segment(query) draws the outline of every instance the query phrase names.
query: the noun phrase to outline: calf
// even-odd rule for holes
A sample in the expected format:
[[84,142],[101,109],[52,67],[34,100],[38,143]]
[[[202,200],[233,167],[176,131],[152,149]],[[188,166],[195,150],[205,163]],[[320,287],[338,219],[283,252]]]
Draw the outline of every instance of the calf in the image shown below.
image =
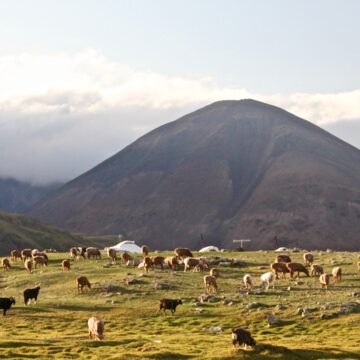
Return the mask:
[[90,319],[89,317],[88,324],[89,338],[90,340],[94,338],[96,340],[100,340],[104,339],[104,321],[96,317],[91,317]]
[[314,260],[314,256],[310,253],[305,253],[303,256],[305,262],[305,266],[311,266],[313,264]]
[[275,258],[275,262],[278,262],[291,263],[291,258],[287,255],[279,255]]
[[187,248],[177,248],[174,250],[175,256],[183,260],[186,257],[193,257],[193,255],[191,251]]
[[179,266],[179,264],[177,260],[176,256],[168,256],[170,257],[166,257],[164,261],[166,265],[168,265],[170,269],[174,271],[175,269],[176,271]]
[[319,265],[315,264],[312,264],[311,267],[311,276],[319,276],[324,273],[323,268],[323,267]]
[[304,265],[299,263],[287,263],[286,265],[288,268],[290,272],[290,277],[293,278],[294,273],[297,272],[297,277],[299,277],[299,273],[301,272],[307,274],[305,275],[309,276],[309,272],[308,271]]
[[290,271],[286,265],[286,263],[282,262],[279,262],[271,264],[271,269],[275,272],[276,278],[277,279],[279,279],[278,273],[282,273],[282,278],[285,278],[286,273],[290,273]]
[[33,299],[35,300],[35,303],[37,303],[37,299],[39,294],[40,288],[40,286],[37,287],[28,289],[25,290],[23,294],[24,298],[24,302],[27,307],[30,303],[32,298]]
[[212,268],[211,267],[210,272],[209,274],[214,277],[217,278],[220,276],[220,273],[218,269],[216,268]]
[[70,261],[68,260],[63,260],[62,263],[62,269],[65,271],[69,271],[70,269]]
[[21,259],[21,251],[17,250],[12,250],[11,253],[12,260],[15,261],[18,259]]
[[209,291],[213,290],[213,292],[217,292],[218,290],[217,282],[215,277],[210,275],[205,275],[204,278],[204,283],[206,291],[207,292],[211,292]]
[[274,290],[275,276],[272,272],[268,272],[262,275],[261,274],[260,281],[260,286],[263,287],[265,286],[266,288],[267,291],[272,283],[273,288]]
[[84,276],[81,276],[76,279],[77,283],[78,291],[78,293],[82,293],[83,292],[83,288],[86,287],[89,289],[91,289],[91,285],[88,279]]
[[233,347],[234,349],[237,342],[239,346],[244,345],[246,351],[248,345],[249,346],[254,347],[256,344],[256,342],[249,332],[241,328],[235,328],[237,329],[232,329],[232,341]]
[[31,259],[26,259],[28,260],[25,260],[24,266],[26,270],[30,273],[32,273],[32,271],[33,263]]
[[152,256],[151,258],[152,264],[156,267],[154,268],[159,267],[163,270],[164,269],[163,264],[165,258],[161,256]]
[[327,289],[329,285],[330,280],[330,276],[327,274],[324,273],[320,275],[319,280],[322,288],[326,288]]
[[253,283],[252,278],[250,274],[245,274],[243,278],[244,284],[246,288],[246,289],[251,290],[253,287]]
[[149,252],[149,248],[145,245],[142,245],[141,247],[142,253],[144,257],[147,256],[148,256]]
[[156,315],[162,308],[165,316],[166,314],[166,310],[170,310],[173,316],[174,312],[175,314],[176,308],[177,306],[182,304],[182,300],[178,299],[174,300],[170,299],[161,299],[160,301],[158,310],[156,311]]
[[0,309],[4,310],[3,311],[3,316],[5,316],[7,311],[8,310],[12,307],[11,306],[16,304],[16,302],[14,297],[9,297],[11,298],[0,298]]
[[3,258],[5,259],[2,259],[2,266],[4,269],[5,270],[9,270],[11,267],[9,260],[7,258]]
[[335,267],[335,269],[334,267],[332,271],[333,279],[334,283],[338,281],[340,282],[342,279],[342,268],[340,267]]
[[152,267],[152,263],[153,264],[151,259],[149,258],[151,257],[145,256],[143,262],[145,271],[148,272],[150,271],[148,270]]

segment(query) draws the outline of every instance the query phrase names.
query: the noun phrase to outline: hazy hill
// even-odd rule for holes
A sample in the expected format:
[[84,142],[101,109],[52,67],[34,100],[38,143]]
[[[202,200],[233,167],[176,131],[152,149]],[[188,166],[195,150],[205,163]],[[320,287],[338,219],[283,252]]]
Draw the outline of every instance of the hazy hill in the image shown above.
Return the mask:
[[[140,242],[144,242],[155,248],[171,248],[180,244],[195,248],[206,242],[199,242],[201,233],[208,243],[231,247],[233,238],[252,238],[251,248],[270,248],[283,245],[317,248],[356,249],[360,247],[360,151],[318,127],[279,108],[252,100],[217,102],[152,131],[96,167],[67,184],[31,210],[31,215],[70,230],[94,234],[121,233]],[[273,242],[276,235],[279,239],[278,243]]]

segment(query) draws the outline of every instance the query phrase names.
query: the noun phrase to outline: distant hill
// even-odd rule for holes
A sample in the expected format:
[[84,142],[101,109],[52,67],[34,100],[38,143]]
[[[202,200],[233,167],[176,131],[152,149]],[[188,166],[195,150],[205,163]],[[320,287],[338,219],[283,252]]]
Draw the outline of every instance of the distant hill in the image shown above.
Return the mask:
[[62,185],[61,183],[57,183],[48,185],[41,186],[37,185],[33,185],[29,183],[16,180],[12,178],[0,178],[0,209],[11,212],[24,212],[28,210],[37,202],[42,199],[47,195],[54,191]]
[[104,162],[67,184],[38,204],[29,212],[33,216],[73,231],[95,234],[124,234],[128,238],[149,244],[152,248],[167,249],[182,245],[194,248],[207,244],[232,248],[232,239],[251,238],[249,249],[272,248],[279,246],[295,246],[310,248],[360,249],[360,151],[318,127],[279,108],[252,100],[217,102],[152,131]]

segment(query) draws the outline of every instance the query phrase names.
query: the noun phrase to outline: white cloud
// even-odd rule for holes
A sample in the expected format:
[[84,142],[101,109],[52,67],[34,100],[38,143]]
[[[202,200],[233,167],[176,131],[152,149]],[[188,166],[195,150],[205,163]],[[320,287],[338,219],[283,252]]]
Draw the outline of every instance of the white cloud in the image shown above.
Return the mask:
[[214,79],[207,77],[175,77],[134,68],[124,64],[112,62],[99,52],[92,49],[75,53],[41,54],[25,54],[0,57],[0,176],[10,176],[40,182],[69,179],[95,165],[147,131],[199,107],[217,100],[230,99],[253,98],[276,105],[320,125],[330,124],[343,119],[353,119],[360,118],[360,90],[334,94],[277,94],[271,95],[253,94],[242,88],[219,86]]

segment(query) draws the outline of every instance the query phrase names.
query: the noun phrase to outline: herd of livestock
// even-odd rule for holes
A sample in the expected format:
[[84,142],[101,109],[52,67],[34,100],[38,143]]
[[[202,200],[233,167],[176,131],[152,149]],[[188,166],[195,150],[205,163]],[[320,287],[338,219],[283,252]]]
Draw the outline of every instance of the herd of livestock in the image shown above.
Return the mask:
[[[164,257],[159,255],[149,256],[149,248],[143,244],[142,249],[143,259],[134,258],[127,252],[120,252],[121,262],[127,265],[142,268],[147,272],[153,268],[176,270],[183,266],[185,272],[191,269],[195,271],[209,271],[209,274],[203,277],[206,293],[218,291],[218,280],[220,272],[207,257],[194,257],[191,251],[186,248],[176,248],[173,256]],[[319,287],[328,289],[331,276],[334,283],[342,280],[342,268],[338,266],[333,268],[331,274],[325,273],[322,266],[315,263],[313,254],[308,252],[303,254],[304,264],[295,262],[287,255],[278,255],[270,266],[271,271],[265,273],[260,276],[260,286],[268,290],[271,285],[274,289],[275,280],[280,277],[285,278],[287,273],[292,278],[302,273],[308,276],[315,276],[319,278]],[[17,250],[11,251],[12,261],[22,260],[26,271],[31,274],[34,269],[48,265],[48,256],[49,250],[40,251],[36,249],[25,249],[21,251]],[[70,259],[74,260],[85,259],[101,259],[101,251],[94,247],[71,247],[70,252]],[[89,339],[103,340],[104,336],[104,321],[96,317],[91,317],[88,321]],[[232,343],[247,346],[255,346],[256,342],[247,330],[240,328],[232,329]],[[166,316],[166,310],[170,310],[173,316],[177,306],[182,304],[181,299],[161,299],[156,313],[162,310]],[[40,285],[34,288],[25,289],[23,293],[25,305],[29,305],[32,299],[36,302],[39,295]],[[82,293],[85,288],[91,289],[91,284],[87,276],[79,276],[76,280],[78,293]],[[4,315],[16,302],[15,297],[1,297],[0,306]],[[253,290],[254,284],[251,274],[245,274],[243,278],[244,286],[247,290]],[[110,264],[116,262],[118,253],[112,248],[107,248],[107,254]],[[66,259],[61,262],[62,269],[68,272],[71,268],[71,261]],[[2,267],[6,270],[11,270],[10,259],[2,258]],[[357,265],[360,274],[360,261]]]

